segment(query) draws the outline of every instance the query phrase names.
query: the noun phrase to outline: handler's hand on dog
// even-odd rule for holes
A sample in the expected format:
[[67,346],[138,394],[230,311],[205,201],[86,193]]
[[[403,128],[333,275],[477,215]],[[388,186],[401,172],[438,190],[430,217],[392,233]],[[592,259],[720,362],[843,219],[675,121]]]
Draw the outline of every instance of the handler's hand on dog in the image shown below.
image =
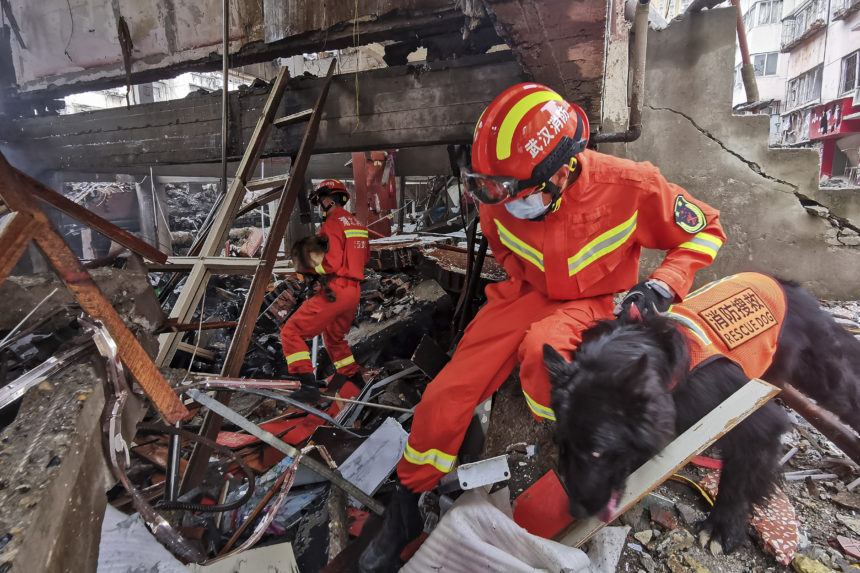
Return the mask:
[[659,281],[649,280],[640,283],[631,288],[614,310],[615,315],[636,319],[653,314],[665,312],[670,306],[675,297],[668,285]]

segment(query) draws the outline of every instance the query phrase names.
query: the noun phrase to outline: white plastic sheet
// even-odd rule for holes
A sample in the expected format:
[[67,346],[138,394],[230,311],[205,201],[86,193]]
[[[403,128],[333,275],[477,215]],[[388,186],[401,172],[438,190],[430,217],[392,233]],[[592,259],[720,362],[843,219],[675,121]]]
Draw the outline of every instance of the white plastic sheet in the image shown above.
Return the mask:
[[513,521],[507,488],[489,496],[483,488],[465,492],[445,515],[429,537],[408,563],[400,570],[404,573],[473,573],[477,571],[519,573],[538,571],[582,573],[609,573],[614,570],[624,546],[623,541],[629,528],[606,528],[606,533],[592,540],[594,561],[581,550],[530,534]]

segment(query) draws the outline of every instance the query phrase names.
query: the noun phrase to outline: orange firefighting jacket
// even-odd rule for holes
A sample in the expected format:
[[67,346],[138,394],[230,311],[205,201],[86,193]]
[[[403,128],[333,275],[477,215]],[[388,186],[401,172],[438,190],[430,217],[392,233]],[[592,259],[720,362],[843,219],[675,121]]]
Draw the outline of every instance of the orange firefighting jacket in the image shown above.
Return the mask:
[[668,251],[661,265],[650,276],[668,284],[680,300],[687,294],[697,270],[711,264],[725,240],[718,211],[692,197],[680,187],[668,182],[651,163],[639,163],[587,150],[577,156],[582,169],[578,179],[563,191],[559,206],[542,220],[532,221],[518,219],[509,214],[503,205],[480,205],[481,227],[497,260],[502,264],[510,277],[528,282],[552,300],[570,300],[593,297],[627,290],[638,281],[640,251],[643,247]]
[[369,238],[367,228],[361,225],[355,217],[340,206],[334,205],[327,213],[320,230],[320,235],[327,237],[329,241],[329,249],[324,258],[323,262],[313,270],[320,275],[328,274],[359,280],[364,279],[364,268],[369,258]]
[[684,326],[681,330],[688,342],[692,370],[720,357],[726,357],[740,366],[749,378],[757,378],[764,374],[771,364],[776,351],[786,311],[786,301],[783,289],[775,279],[759,273],[739,273],[708,284],[692,293],[680,304],[672,306],[667,314]]

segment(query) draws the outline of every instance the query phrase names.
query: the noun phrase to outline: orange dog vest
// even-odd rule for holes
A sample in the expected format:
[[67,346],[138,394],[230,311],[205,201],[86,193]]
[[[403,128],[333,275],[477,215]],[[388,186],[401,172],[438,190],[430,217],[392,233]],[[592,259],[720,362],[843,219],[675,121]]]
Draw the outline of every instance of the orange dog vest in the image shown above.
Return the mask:
[[708,284],[690,294],[683,302],[670,308],[667,314],[684,326],[681,330],[688,342],[692,370],[722,356],[738,364],[749,378],[758,378],[769,368],[775,355],[786,311],[785,295],[781,286],[774,278],[758,273],[739,273]]

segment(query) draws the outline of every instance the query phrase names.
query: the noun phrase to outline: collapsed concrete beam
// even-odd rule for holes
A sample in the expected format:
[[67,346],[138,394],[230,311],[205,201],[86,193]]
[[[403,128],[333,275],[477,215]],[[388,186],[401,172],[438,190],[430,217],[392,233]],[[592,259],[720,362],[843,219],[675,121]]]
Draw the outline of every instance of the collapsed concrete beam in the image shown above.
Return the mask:
[[600,120],[605,56],[606,4],[584,0],[485,0],[484,5],[495,25],[497,33],[506,41],[531,79],[549,86],[584,108],[589,116],[594,133]]
[[[451,0],[422,0],[406,3],[391,0],[329,3],[285,1],[254,2],[243,0],[235,9],[231,37],[231,67],[235,68],[294,55],[354,47],[358,33],[363,44],[385,41],[412,40],[446,34],[463,26],[464,14]],[[100,12],[94,5],[69,5],[72,18],[84,29],[90,28],[86,39],[75,37],[67,43],[68,31],[57,29],[68,16],[64,1],[50,0],[44,10],[28,10],[28,0],[12,0],[16,12],[29,15],[21,20],[24,36],[38,44],[26,50],[13,43],[19,92],[14,97],[20,101],[42,101],[71,94],[120,86],[126,83],[126,73],[118,46],[92,54],[81,54],[82,46],[112,46],[116,39],[116,18],[120,13],[119,4]],[[153,15],[149,6],[127,6],[123,15],[134,34],[134,51],[129,81],[134,84],[156,81],[188,71],[213,71],[222,69],[220,2],[214,15],[211,10],[213,3],[179,0]],[[43,62],[53,62],[48,73]]]
[[[334,77],[314,154],[469,142],[480,113],[493,97],[510,85],[525,78],[509,51],[417,66],[402,66]],[[220,94],[190,96],[185,99],[62,116],[19,119],[0,125],[0,140],[23,154],[33,170],[120,171],[129,166],[216,162],[220,160]],[[242,155],[268,93],[231,94],[229,157]],[[302,77],[291,80],[282,102],[279,117],[311,107],[324,79]],[[297,123],[272,134],[264,156],[295,155],[306,124]]]

